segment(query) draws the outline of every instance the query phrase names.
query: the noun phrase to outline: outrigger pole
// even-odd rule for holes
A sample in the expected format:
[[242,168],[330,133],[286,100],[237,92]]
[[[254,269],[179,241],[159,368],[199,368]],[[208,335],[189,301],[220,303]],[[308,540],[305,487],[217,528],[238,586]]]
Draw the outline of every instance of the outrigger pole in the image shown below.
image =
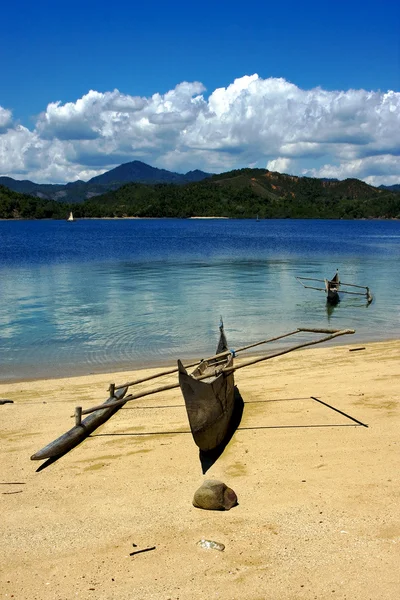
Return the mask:
[[[282,335],[274,339],[278,339],[302,332],[321,333],[325,333],[329,335],[321,339],[303,343],[287,349],[259,358],[254,359],[243,364],[223,370],[224,373],[232,372],[238,369],[285,354],[298,349],[327,341],[346,334],[354,334],[356,330],[348,329],[343,330],[327,329],[298,328],[298,329],[290,333]],[[108,404],[108,408],[122,406],[127,402],[146,396],[161,392],[170,390],[179,387],[179,383],[162,386],[156,389],[129,395],[122,400],[118,400]],[[105,405],[101,404],[81,411],[81,415],[85,415],[103,409]],[[197,380],[206,379],[210,376],[205,374],[204,376],[197,378]],[[266,342],[258,342],[244,348],[248,348]],[[222,356],[227,353],[222,353],[209,358],[216,358]]]
[[316,329],[312,329],[302,328],[298,330],[298,332],[329,333],[331,334],[321,339],[303,343],[295,346],[291,348],[283,350],[267,356],[253,359],[235,367],[230,367],[223,370],[224,373],[233,372],[244,367],[248,366],[279,356],[283,355],[295,350],[309,346],[318,344],[335,338],[336,337],[348,334],[354,334],[355,330],[350,329],[340,330]]
[[[339,281],[337,285],[338,285],[338,290],[341,293],[345,293],[353,295],[367,296],[368,302],[372,302],[372,296],[370,290],[368,286],[361,286],[359,285],[346,283]],[[304,288],[317,290],[326,292],[326,288],[318,288],[313,286],[305,285],[302,280],[322,282],[324,283],[328,280],[326,280],[315,278],[302,277],[296,276],[296,279],[302,284]],[[361,289],[365,289],[367,291],[364,293],[358,292],[354,292],[342,289],[342,286],[347,286]]]
[[[83,410],[80,406],[75,408],[75,426],[55,440],[31,456],[31,460],[39,460],[48,459],[36,471],[40,471],[56,461],[79,444],[123,406],[130,401],[150,395],[179,387],[179,383],[162,386],[152,390],[126,396],[128,386],[166,374],[175,372],[176,369],[161,373],[117,387],[112,383],[109,389],[110,397],[103,404]],[[236,352],[242,351],[258,345],[291,336],[302,332],[321,333],[328,334],[320,339],[300,344],[285,350],[279,351],[263,357],[254,359],[235,367],[224,369],[223,373],[229,373],[241,368],[288,353],[295,350],[327,341],[339,336],[356,333],[350,329],[341,330],[327,329],[298,328],[297,330],[272,338],[258,342],[239,348]],[[220,358],[231,351],[227,351],[210,358]],[[90,415],[81,421],[82,415]],[[209,376],[205,375],[198,379],[205,379]]]
[[[149,381],[153,379],[178,372],[179,368],[173,368],[173,369],[162,371],[158,373],[138,379],[119,385],[115,385],[114,388],[116,390],[121,389]],[[297,333],[302,330],[297,329],[293,331],[276,337],[267,339],[244,346],[240,348],[234,350],[235,355],[236,354],[243,351],[263,344],[268,343],[279,340]],[[187,365],[185,365],[185,369],[187,369],[197,365],[204,360],[208,361],[215,358],[224,357],[231,352],[229,350],[212,356],[205,359],[197,360],[197,361]]]

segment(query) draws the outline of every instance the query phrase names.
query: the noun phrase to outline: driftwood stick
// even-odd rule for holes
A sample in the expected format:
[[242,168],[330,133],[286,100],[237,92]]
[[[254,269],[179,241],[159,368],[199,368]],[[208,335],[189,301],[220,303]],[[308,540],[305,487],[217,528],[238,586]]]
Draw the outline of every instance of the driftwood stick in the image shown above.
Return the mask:
[[25,482],[0,482],[0,485],[24,485],[27,483]]
[[141,553],[142,553],[157,549],[156,548],[156,546],[152,546],[154,547],[151,547],[139,550],[136,550],[130,553],[130,557],[131,556]]
[[355,333],[355,330],[346,329],[348,330],[340,330],[333,333],[321,339],[308,342],[300,344],[288,349],[283,350],[267,356],[253,359],[235,367],[229,367],[223,370],[224,373],[230,373],[242,368],[279,356],[280,356],[298,349],[318,344],[323,342],[328,341],[334,338],[342,335],[351,334]]

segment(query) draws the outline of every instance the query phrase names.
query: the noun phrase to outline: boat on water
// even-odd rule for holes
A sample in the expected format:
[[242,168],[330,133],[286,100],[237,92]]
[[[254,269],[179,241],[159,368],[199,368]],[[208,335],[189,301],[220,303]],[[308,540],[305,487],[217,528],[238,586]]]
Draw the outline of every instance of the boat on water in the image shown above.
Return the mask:
[[[296,279],[302,284],[304,288],[312,289],[325,292],[327,304],[334,307],[340,300],[340,294],[350,294],[365,297],[368,305],[372,302],[373,297],[368,286],[363,286],[355,284],[342,282],[340,279],[338,269],[333,278],[329,280],[327,279],[322,279],[296,276]],[[313,285],[309,285],[308,282],[320,282],[324,283],[324,287],[316,287]],[[346,288],[356,288],[364,290],[363,292],[359,291],[353,291]],[[304,283],[305,280],[308,284]]]
[[332,305],[336,305],[340,301],[339,292],[340,282],[338,270],[332,279],[330,280],[325,279],[325,286],[327,303]]
[[75,220],[73,216],[73,212],[71,211],[67,219],[68,222],[75,222]]
[[228,350],[223,324],[221,319],[220,330],[220,336],[215,356],[201,361],[194,371],[190,375],[179,359],[178,363],[179,383],[185,403],[186,409],[191,430],[196,445],[204,452],[213,450],[223,443],[228,431],[232,416],[235,402],[234,383],[233,365],[234,353]]

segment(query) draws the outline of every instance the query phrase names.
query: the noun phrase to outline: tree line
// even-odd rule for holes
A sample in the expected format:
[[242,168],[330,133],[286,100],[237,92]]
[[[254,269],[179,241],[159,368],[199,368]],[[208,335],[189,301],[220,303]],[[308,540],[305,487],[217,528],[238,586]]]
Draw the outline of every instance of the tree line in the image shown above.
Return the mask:
[[197,182],[184,185],[168,184],[150,184],[129,183],[116,190],[73,204],[39,198],[14,192],[0,185],[0,219],[65,219],[72,209],[75,218],[114,218],[131,217],[164,218],[187,218],[195,216],[239,218],[298,218],[331,219],[400,218],[400,193],[374,188],[358,180],[331,181],[269,173],[260,169],[243,169]]

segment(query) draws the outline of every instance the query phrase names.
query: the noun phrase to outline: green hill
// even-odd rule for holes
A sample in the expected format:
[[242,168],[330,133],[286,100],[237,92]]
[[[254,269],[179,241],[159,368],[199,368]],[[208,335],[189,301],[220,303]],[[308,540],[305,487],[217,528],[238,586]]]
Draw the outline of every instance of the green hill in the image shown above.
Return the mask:
[[68,216],[67,205],[61,203],[54,200],[39,198],[26,194],[13,191],[4,186],[0,185],[0,219],[39,219],[48,218],[63,219]]
[[341,218],[345,219],[362,218],[400,218],[400,193],[383,188],[376,188],[356,179],[338,180],[326,180],[281,174],[263,169],[241,169],[210,177],[202,180],[184,184],[159,184],[129,183],[117,189],[73,205],[17,193],[0,186],[0,218],[65,218],[69,210],[73,209],[75,217],[164,217],[187,218],[192,216],[243,218],[273,218]]
[[202,181],[181,186],[173,185],[158,185],[148,186],[137,184],[130,184],[86,202],[82,206],[84,213],[89,216],[100,210],[109,216],[167,217],[220,216],[235,218],[253,218],[257,215],[261,218],[400,218],[400,194],[376,188],[356,179],[349,179],[342,181],[330,181],[275,173],[262,169],[242,169],[211,177]]

